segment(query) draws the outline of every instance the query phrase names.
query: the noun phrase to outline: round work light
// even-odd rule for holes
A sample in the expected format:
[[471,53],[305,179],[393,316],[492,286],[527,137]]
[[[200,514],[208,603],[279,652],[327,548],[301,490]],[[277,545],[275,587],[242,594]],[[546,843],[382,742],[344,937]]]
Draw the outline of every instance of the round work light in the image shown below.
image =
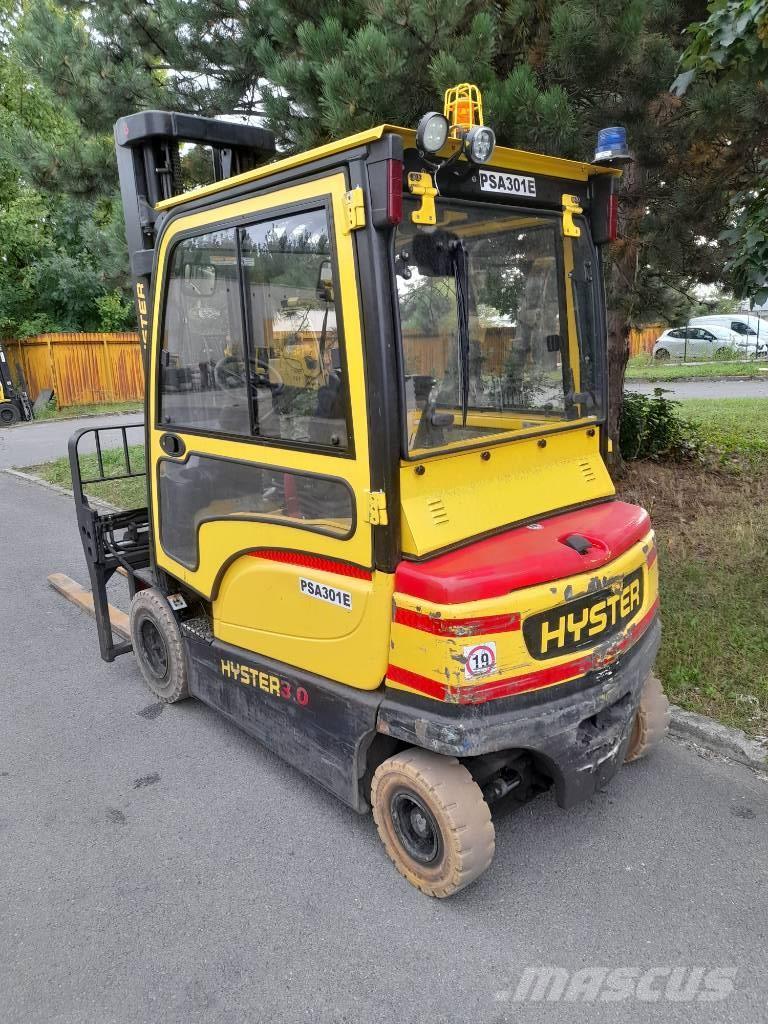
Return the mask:
[[438,112],[429,112],[422,117],[417,128],[416,139],[418,148],[423,152],[436,153],[443,148],[446,142],[450,127],[448,121],[444,115]]
[[491,128],[481,125],[476,125],[468,130],[464,142],[464,150],[467,157],[473,164],[483,164],[489,161],[494,151],[496,142],[495,134]]

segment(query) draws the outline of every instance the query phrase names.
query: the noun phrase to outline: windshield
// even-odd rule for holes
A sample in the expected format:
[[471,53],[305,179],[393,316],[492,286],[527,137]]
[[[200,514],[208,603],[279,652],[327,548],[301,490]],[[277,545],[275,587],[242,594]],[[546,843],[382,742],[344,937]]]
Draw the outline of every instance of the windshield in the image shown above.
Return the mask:
[[599,396],[595,376],[593,283],[584,228],[581,239],[563,239],[560,216],[438,200],[436,226],[416,226],[410,218],[417,202],[407,198],[395,243],[395,268],[400,312],[409,451],[440,448],[513,431],[551,428],[559,423],[598,414]]

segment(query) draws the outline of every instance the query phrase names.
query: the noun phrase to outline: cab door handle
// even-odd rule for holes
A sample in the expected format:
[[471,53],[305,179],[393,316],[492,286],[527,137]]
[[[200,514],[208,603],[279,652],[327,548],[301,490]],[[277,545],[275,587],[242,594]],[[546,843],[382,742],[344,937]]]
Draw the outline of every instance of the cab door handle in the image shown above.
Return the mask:
[[184,441],[177,435],[169,433],[164,433],[160,438],[160,446],[164,452],[168,455],[176,457],[181,456],[185,453],[186,449]]

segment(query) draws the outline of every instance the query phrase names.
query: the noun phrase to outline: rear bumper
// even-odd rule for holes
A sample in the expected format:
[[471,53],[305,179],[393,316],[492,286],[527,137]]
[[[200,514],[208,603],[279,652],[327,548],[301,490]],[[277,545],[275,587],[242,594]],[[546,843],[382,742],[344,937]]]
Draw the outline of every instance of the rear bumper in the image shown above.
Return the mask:
[[639,640],[614,663],[594,670],[576,680],[527,695],[514,696],[477,705],[449,705],[390,690],[379,707],[377,726],[379,731],[435,752],[464,758],[512,748],[533,752],[553,779],[558,803],[566,808],[590,796],[598,788],[607,783],[623,762],[643,684],[653,666],[662,635],[658,614]]

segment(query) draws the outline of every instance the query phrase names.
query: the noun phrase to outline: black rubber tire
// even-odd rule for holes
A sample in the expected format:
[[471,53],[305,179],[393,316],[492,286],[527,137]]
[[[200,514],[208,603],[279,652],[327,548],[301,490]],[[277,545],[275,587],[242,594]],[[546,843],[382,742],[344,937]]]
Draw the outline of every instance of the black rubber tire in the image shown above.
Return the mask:
[[[413,885],[431,897],[445,898],[466,887],[488,868],[495,853],[495,833],[489,809],[480,789],[468,770],[456,759],[417,748],[409,748],[387,759],[377,769],[372,779],[371,800],[374,818],[385,849],[400,873]],[[430,827],[439,838],[434,859],[427,863],[418,860],[408,851],[401,836],[402,829],[393,818],[395,801],[415,797],[431,816]]]
[[714,356],[714,361],[724,361],[731,357],[731,351],[726,347],[721,347],[715,351]]
[[631,737],[625,756],[625,763],[631,763],[645,756],[659,744],[667,732],[670,718],[670,706],[659,679],[651,672],[644,685],[639,706],[633,722]]
[[20,421],[21,415],[17,406],[13,403],[9,401],[4,401],[0,403],[0,426],[5,427],[14,425]]
[[177,622],[169,605],[161,593],[155,587],[137,591],[130,606],[130,632],[134,653],[143,677],[149,688],[160,702],[172,703],[189,697],[187,668],[182,639]]
[[669,361],[670,357],[669,351],[663,348],[658,349],[654,355],[654,360],[662,362]]

